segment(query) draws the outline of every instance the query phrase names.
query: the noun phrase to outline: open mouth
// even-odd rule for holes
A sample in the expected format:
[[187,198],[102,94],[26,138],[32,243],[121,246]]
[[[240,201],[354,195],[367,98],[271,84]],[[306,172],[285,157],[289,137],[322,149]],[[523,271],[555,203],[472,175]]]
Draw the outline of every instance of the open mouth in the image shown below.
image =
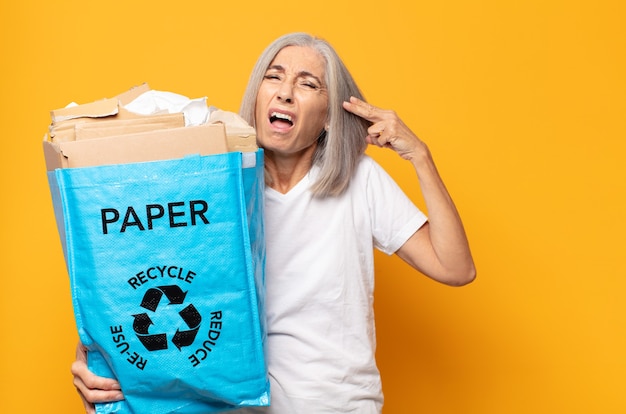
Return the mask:
[[288,127],[293,126],[293,121],[291,116],[287,114],[274,111],[270,115],[269,119],[271,124],[277,126],[284,127]]

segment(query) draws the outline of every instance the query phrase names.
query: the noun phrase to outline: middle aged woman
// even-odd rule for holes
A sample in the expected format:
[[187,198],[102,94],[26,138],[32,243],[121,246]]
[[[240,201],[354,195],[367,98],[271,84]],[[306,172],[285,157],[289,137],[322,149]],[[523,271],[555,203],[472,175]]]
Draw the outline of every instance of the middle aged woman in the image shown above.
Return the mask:
[[[398,255],[416,269],[438,281],[452,285],[466,284],[474,278],[475,270],[461,221],[425,144],[391,111],[382,110],[365,103],[359,90],[345,66],[327,42],[302,34],[292,34],[279,39],[267,48],[255,65],[239,112],[257,129],[259,143],[266,153],[267,188],[266,193],[268,354],[275,413],[378,413],[382,404],[379,374],[374,360],[375,344],[373,305],[373,247]],[[372,158],[363,155],[367,143],[391,148],[414,166],[430,216],[428,222]]]
[[[296,32],[277,39],[260,56],[252,73],[239,112],[257,130],[258,142],[265,152],[267,185],[265,195],[267,262],[266,268],[267,358],[271,384],[272,402],[270,407],[242,409],[238,413],[306,414],[343,413],[375,414],[381,412],[383,401],[380,377],[375,360],[375,333],[373,307],[374,277],[374,247],[388,254],[395,253],[418,271],[442,283],[458,286],[471,282],[475,276],[474,264],[460,217],[438,173],[428,148],[392,111],[379,109],[365,102],[352,77],[334,50],[326,41]],[[363,154],[368,143],[389,148],[413,165],[429,215],[427,219],[374,160]],[[76,384],[89,412],[94,402],[121,398],[118,383],[92,375],[86,367],[81,346],[73,369]]]

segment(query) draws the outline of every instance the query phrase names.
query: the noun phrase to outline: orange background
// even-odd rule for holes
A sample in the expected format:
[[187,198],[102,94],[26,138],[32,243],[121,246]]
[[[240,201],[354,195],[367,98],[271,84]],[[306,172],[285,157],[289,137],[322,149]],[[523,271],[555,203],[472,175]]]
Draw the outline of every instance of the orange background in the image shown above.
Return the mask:
[[[194,97],[207,96],[210,104],[236,112],[250,69],[262,49],[277,36],[290,31],[308,31],[326,38],[335,45],[372,104],[395,110],[428,144],[464,218],[478,268],[478,281],[463,289],[444,287],[411,272],[398,258],[378,255],[376,300],[379,358],[386,397],[386,413],[626,413],[625,253],[626,151],[626,9],[623,1],[400,1],[229,2],[195,1],[180,2],[59,0],[52,2],[26,0],[0,4],[0,53],[3,71],[0,82],[2,141],[0,224],[3,283],[0,304],[0,412],[83,412],[69,375],[76,339],[67,278],[49,197],[41,148],[51,109],[111,96],[145,81],[155,88]],[[419,205],[423,205],[411,168],[388,151],[369,150]]]

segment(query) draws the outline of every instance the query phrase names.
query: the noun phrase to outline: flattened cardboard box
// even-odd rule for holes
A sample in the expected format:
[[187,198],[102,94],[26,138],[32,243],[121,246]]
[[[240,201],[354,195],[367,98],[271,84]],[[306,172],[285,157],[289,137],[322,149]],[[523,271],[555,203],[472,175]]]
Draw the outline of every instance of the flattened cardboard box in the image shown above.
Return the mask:
[[[208,155],[225,152],[254,152],[258,150],[255,130],[236,114],[218,109],[211,111],[208,123],[197,127],[186,126],[183,113],[143,115],[133,113],[125,109],[125,106],[143,94],[151,90],[146,82],[114,97],[99,100],[85,104],[65,107],[50,112],[52,122],[49,128],[49,133],[44,140],[44,151],[49,169],[102,165],[109,163],[123,163],[160,160],[194,154]],[[89,140],[106,137],[112,141],[101,141],[91,144],[75,144],[76,141]],[[213,124],[223,124],[221,133],[224,137],[219,137],[218,127]],[[206,143],[202,139],[202,134],[206,134]],[[140,134],[144,132],[153,132],[150,134]],[[163,132],[166,128],[169,132]]]
[[75,126],[80,124],[93,123],[98,123],[103,120],[113,120],[140,119],[145,118],[145,116],[132,113],[124,108],[124,105],[128,104],[142,94],[150,90],[148,85],[144,83],[114,97],[99,100],[85,104],[70,106],[50,111],[52,123],[50,127],[49,135],[52,142],[59,142],[72,141],[76,140],[75,131]]
[[155,115],[138,118],[111,120],[106,119],[95,122],[85,122],[76,124],[74,127],[75,140],[81,140],[99,138],[145,132],[174,128],[180,128],[185,127],[184,113],[173,113],[171,114]]
[[52,142],[44,140],[43,145],[45,158],[48,171],[60,168],[71,168],[153,161],[181,158],[192,154],[208,155],[228,152],[225,129],[224,124],[208,124],[192,127],[173,128],[118,136],[64,142]]

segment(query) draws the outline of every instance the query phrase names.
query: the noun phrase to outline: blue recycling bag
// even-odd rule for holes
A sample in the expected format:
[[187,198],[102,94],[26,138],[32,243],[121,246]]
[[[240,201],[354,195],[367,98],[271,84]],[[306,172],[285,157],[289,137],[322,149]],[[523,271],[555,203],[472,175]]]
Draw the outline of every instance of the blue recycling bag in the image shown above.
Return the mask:
[[247,406],[269,406],[269,385],[264,354],[264,275],[265,255],[263,217],[263,152],[259,150],[253,153],[234,152],[207,156],[192,156],[174,160],[55,170],[47,173],[70,280],[75,318],[80,340],[88,348],[88,367],[98,375],[118,378],[126,399],[120,402],[96,404],[97,413],[214,413]]

